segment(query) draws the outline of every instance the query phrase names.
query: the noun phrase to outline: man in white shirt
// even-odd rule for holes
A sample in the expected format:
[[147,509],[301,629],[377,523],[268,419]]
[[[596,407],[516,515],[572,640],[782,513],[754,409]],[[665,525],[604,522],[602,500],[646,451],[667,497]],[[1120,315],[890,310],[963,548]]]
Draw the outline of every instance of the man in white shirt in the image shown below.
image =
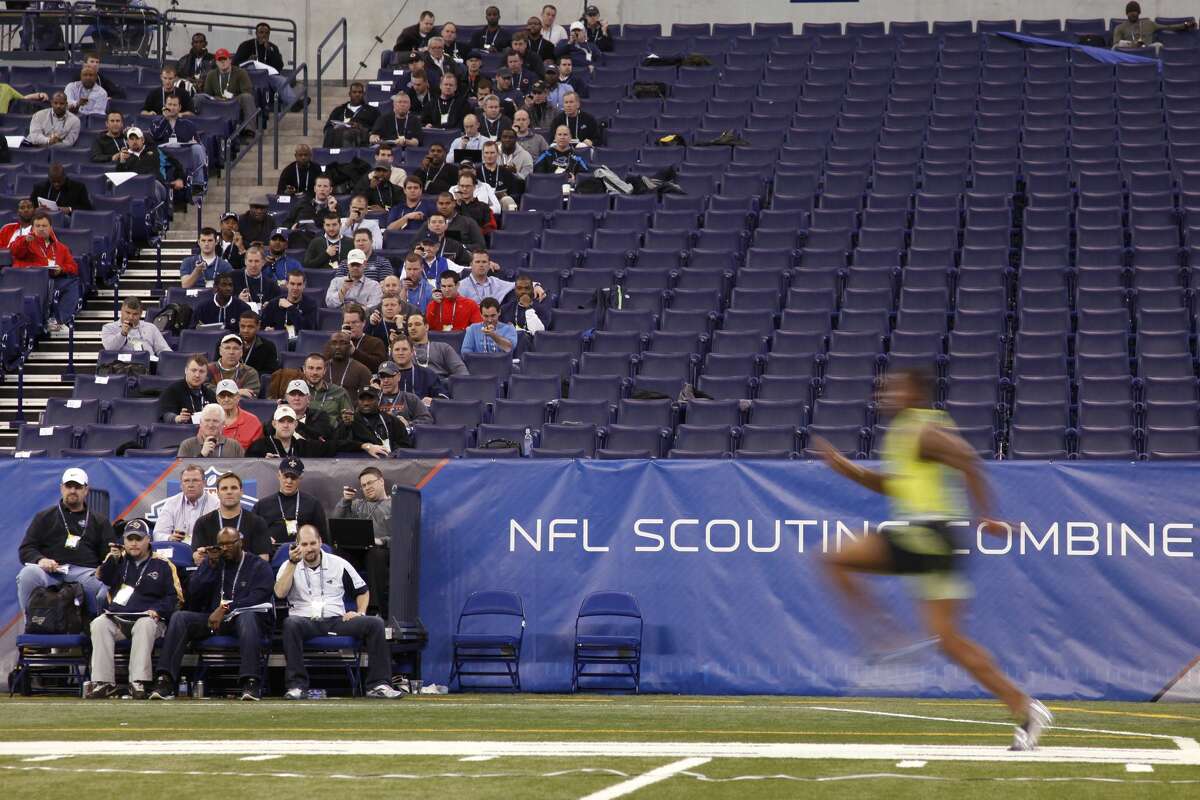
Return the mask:
[[168,498],[159,509],[153,533],[154,542],[175,541],[191,544],[193,526],[200,517],[217,510],[219,503],[216,495],[206,491],[203,472],[200,466],[193,464],[184,468],[180,476],[181,492]]
[[171,349],[156,325],[142,321],[142,308],[140,300],[136,297],[127,297],[122,303],[119,319],[105,324],[101,331],[101,339],[103,350],[121,353],[148,352],[155,356]]
[[79,80],[67,84],[65,88],[69,111],[82,116],[87,115],[106,116],[109,97],[106,91],[98,82],[98,74],[95,68],[85,65],[81,70]]
[[81,129],[81,123],[79,117],[68,111],[68,101],[65,92],[55,92],[51,99],[51,107],[37,112],[30,118],[29,131],[26,138],[29,143],[36,146],[69,147],[75,144],[79,137]]
[[[303,656],[304,640],[326,635],[356,637],[364,643],[369,661],[365,683],[367,698],[398,699],[403,695],[391,686],[391,656],[382,618],[365,615],[369,602],[367,586],[356,570],[344,559],[322,550],[320,534],[312,524],[300,526],[295,543],[289,549],[288,560],[279,568],[274,589],[276,597],[288,600],[289,615],[284,622],[282,635],[286,664],[286,700],[299,700],[305,697],[309,679]],[[346,611],[345,600],[347,595],[354,597],[356,610]]]
[[467,114],[463,120],[463,135],[455,139],[451,144],[446,159],[446,163],[455,163],[455,151],[460,150],[481,150],[485,139],[480,135],[478,118],[473,114]]
[[489,274],[493,264],[487,251],[477,250],[472,255],[469,274],[460,281],[458,289],[460,295],[473,300],[477,303],[488,297],[500,301],[513,289],[514,284]]
[[552,44],[556,45],[568,38],[567,30],[561,25],[556,24],[557,8],[553,5],[548,4],[543,6],[541,14],[543,37],[549,40]]
[[378,220],[374,219],[367,219],[369,200],[365,194],[356,194],[351,197],[349,204],[348,216],[342,219],[341,235],[353,238],[356,232],[360,230],[365,230],[371,233],[373,247],[377,250],[383,249],[383,233]]
[[332,280],[326,294],[325,305],[330,308],[340,308],[348,302],[355,302],[367,309],[375,309],[382,301],[382,289],[379,283],[364,276],[364,266],[368,256],[361,250],[355,248],[347,256],[347,275],[336,277]]

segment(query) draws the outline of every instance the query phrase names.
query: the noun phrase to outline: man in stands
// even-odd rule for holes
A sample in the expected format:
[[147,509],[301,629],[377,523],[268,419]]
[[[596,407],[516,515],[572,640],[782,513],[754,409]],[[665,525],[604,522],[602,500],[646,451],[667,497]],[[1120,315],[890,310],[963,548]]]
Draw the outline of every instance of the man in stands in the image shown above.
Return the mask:
[[389,142],[381,142],[376,151],[376,165],[385,165],[388,170],[388,180],[390,184],[398,189],[402,189],[404,182],[407,177],[407,171],[402,167],[395,165],[395,146]]
[[[528,73],[531,80],[540,80],[544,74],[544,62],[538,55],[529,48],[529,34],[525,31],[519,31],[514,34],[510,50],[520,56],[524,72]],[[510,61],[509,66],[511,71],[512,65]],[[514,83],[517,77],[514,73]]]
[[331,111],[324,128],[323,146],[329,148],[364,146],[371,130],[380,115],[378,110],[365,102],[365,86],[361,81],[355,81],[349,85],[349,98],[347,102],[337,106]]
[[500,98],[502,107],[508,115],[515,115],[516,109],[520,107],[523,102],[524,91],[514,85],[513,75],[509,67],[502,67],[496,71],[493,84],[493,93]]
[[431,83],[440,82],[441,77],[447,74],[453,74],[456,78],[460,78],[463,70],[462,66],[457,63],[447,55],[445,41],[441,36],[434,36],[429,39],[425,56],[426,73]]
[[475,170],[463,164],[457,186],[451,188],[451,195],[455,201],[458,214],[472,220],[479,226],[482,233],[487,234],[497,230],[495,214],[501,213],[502,208],[499,199],[490,185],[477,183]]
[[[398,362],[390,361],[382,363],[376,375],[380,388],[380,409],[385,413],[400,417],[411,427],[412,424],[433,424],[434,419],[427,405],[432,402],[433,393],[423,398],[405,387],[405,383],[412,385],[412,374],[419,370],[432,374],[428,369],[416,367],[412,362],[412,346],[406,339],[397,339],[393,344],[393,353],[407,353],[409,366],[405,369]],[[435,396],[449,396],[444,386],[440,386],[440,392]],[[434,376],[434,386],[440,385],[440,381]],[[407,372],[409,380],[403,379]]]
[[485,140],[480,134],[478,118],[473,114],[467,114],[462,121],[463,134],[455,139],[449,147],[449,153],[446,160],[450,163],[455,163],[455,151],[462,150],[480,150]]
[[[573,61],[569,55],[565,55],[557,59],[558,68],[557,73],[560,86],[569,87],[582,98],[588,97],[589,91],[586,70],[575,70]],[[557,104],[561,107],[561,96]]]
[[275,345],[270,341],[258,336],[261,326],[261,319],[254,311],[243,312],[239,320],[239,334],[243,344],[243,350],[242,361],[259,373],[260,377],[265,374],[270,374],[279,368],[279,358]]
[[102,585],[94,572],[111,545],[115,547],[117,540],[109,520],[89,510],[86,504],[88,493],[88,476],[84,470],[72,467],[63,472],[60,488],[60,502],[53,507],[37,513],[30,522],[19,547],[19,558],[23,566],[17,574],[17,594],[20,609],[24,612],[35,589],[66,583],[78,583],[83,587],[85,604],[90,614],[95,612]]
[[[291,233],[287,228],[281,227],[273,231],[268,241],[267,250],[261,252],[263,260],[262,265],[263,272],[269,282],[276,282],[284,279],[288,272],[303,269],[302,263],[287,253]],[[269,297],[276,296],[270,293]]]
[[220,504],[216,495],[206,491],[203,468],[195,464],[188,464],[180,474],[180,492],[167,498],[159,509],[153,532],[154,542],[177,541],[191,544],[194,525],[199,518],[216,510]]
[[294,161],[285,166],[279,175],[276,194],[281,195],[309,195],[313,193],[316,179],[321,173],[321,168],[312,162],[312,148],[307,144],[301,143],[294,148]]
[[511,353],[518,341],[518,333],[512,325],[500,322],[500,304],[494,297],[484,297],[479,306],[482,321],[471,325],[467,328],[461,351],[464,355],[468,353]]
[[156,356],[171,349],[156,326],[150,323],[142,321],[142,307],[139,299],[133,296],[124,298],[119,313],[119,319],[105,324],[101,330],[101,342],[104,350],[122,353],[148,352]]
[[286,226],[298,231],[302,228],[315,228],[317,220],[322,219],[327,212],[338,213],[337,199],[333,192],[332,180],[328,175],[320,174],[314,179],[313,194],[309,197],[293,200],[292,209],[285,222]]
[[48,267],[51,276],[56,297],[52,307],[52,317],[49,321],[50,331],[58,331],[62,324],[70,325],[74,319],[81,292],[78,276],[78,267],[68,247],[59,241],[54,233],[49,214],[41,209],[33,213],[30,232],[22,236],[14,237],[9,246],[13,268]]
[[81,70],[79,80],[67,84],[64,91],[67,98],[69,111],[80,116],[94,115],[103,116],[107,113],[108,95],[104,88],[98,84],[98,75],[95,69],[85,66]]
[[262,310],[262,323],[267,330],[287,330],[290,339],[297,337],[299,331],[316,329],[318,322],[318,304],[304,293],[306,283],[304,271],[294,270],[288,273],[284,289],[286,294],[266,303]]
[[[429,326],[424,315],[414,314],[408,317],[407,324],[408,338],[413,347],[413,361],[419,366],[428,367],[439,377],[444,379],[453,376],[470,374],[459,354],[450,344],[440,341],[431,341],[428,336]],[[396,361],[396,354],[393,347],[392,356]]]
[[487,298],[502,300],[512,291],[514,284],[491,275],[493,264],[488,251],[481,249],[473,252],[469,270],[461,279],[458,286],[458,292],[461,297],[468,298],[480,304]]
[[205,406],[216,402],[212,386],[206,383],[209,361],[203,354],[196,353],[192,355],[185,365],[184,376],[178,381],[167,386],[160,395],[159,406],[159,417],[162,422],[180,424],[193,424],[194,418]]
[[439,83],[440,93],[434,97],[424,110],[422,116],[422,125],[426,128],[437,128],[445,130],[453,130],[461,128],[463,120],[467,112],[466,100],[458,95],[458,84],[457,77],[451,73],[442,76]]
[[216,66],[214,55],[207,50],[207,40],[205,34],[200,31],[192,35],[190,49],[176,62],[175,69],[177,74],[197,85],[202,84],[208,72]]
[[542,19],[537,16],[532,16],[527,19],[525,32],[527,36],[527,46],[529,51],[540,63],[552,59],[554,54],[554,44],[543,36]]
[[92,68],[97,74],[99,83],[107,93],[110,99],[126,99],[126,94],[123,88],[104,74],[102,70],[102,63],[100,55],[94,51],[85,52],[84,60],[75,77],[77,81],[84,68]]
[[249,310],[249,306],[234,295],[232,273],[217,273],[213,281],[213,295],[209,301],[203,302],[193,309],[192,326],[220,324],[230,331],[237,330],[237,321],[245,310]]
[[457,166],[445,162],[446,151],[444,146],[439,143],[432,143],[429,148],[418,169],[412,174],[421,181],[423,192],[433,194],[444,192],[457,181],[458,171]]
[[[417,363],[413,344],[405,339],[398,339],[391,345],[390,354],[392,360],[382,366],[392,365],[395,373],[386,384],[380,383],[385,395],[390,392],[401,392],[408,393],[418,398],[422,405],[428,407],[434,398],[449,396],[448,384],[444,379],[427,366]],[[418,421],[417,416],[410,414],[405,417],[410,421]],[[455,356],[461,364],[461,358],[455,352]],[[386,407],[387,413],[394,413]]]
[[166,98],[162,117],[155,120],[151,127],[151,135],[157,145],[180,145],[188,147],[191,153],[191,169],[207,168],[208,159],[206,148],[198,141],[198,129],[194,123],[180,117],[180,101],[178,96],[172,95]]
[[418,309],[424,309],[432,299],[433,289],[432,282],[424,276],[422,259],[416,252],[410,252],[405,258],[403,284],[404,293],[403,298],[406,302]]
[[[519,198],[523,194],[525,186],[524,181],[533,170],[533,158],[528,150],[518,144],[518,135],[514,127],[501,133],[498,147],[496,153],[497,164],[504,175],[493,184],[503,205],[504,198],[500,186],[507,193],[507,197],[514,201],[514,206],[519,205]],[[488,176],[493,167],[485,148],[483,165],[481,171],[481,178],[490,183]],[[532,135],[544,145],[544,140],[539,134]],[[528,125],[528,114],[524,114],[524,122]]]
[[[354,358],[354,350],[349,333],[340,330],[333,333],[324,350],[324,355],[330,383],[344,388],[348,397],[355,397],[360,388],[370,385],[373,370]],[[343,409],[342,421],[346,420],[347,409]]]
[[[519,199],[523,193],[524,183],[511,165],[505,165],[500,162],[500,144],[489,141],[482,148],[482,162],[477,173],[478,183],[476,197],[485,186],[490,190],[502,211],[515,211],[518,207]],[[507,129],[506,133],[513,151],[519,151],[527,160],[529,155],[515,145],[515,133]]]
[[222,432],[224,436],[237,442],[245,450],[256,440],[262,436],[262,423],[255,415],[240,409],[241,390],[233,380],[225,379],[217,384],[215,392],[218,403],[225,413],[225,422]]
[[557,45],[555,53],[558,58],[567,58],[571,59],[575,71],[584,72],[590,72],[594,65],[600,63],[601,55],[599,47],[589,39],[589,33],[583,22],[576,21],[571,23],[567,40]]
[[482,64],[482,52],[477,50],[468,50],[464,56],[466,71],[460,80],[460,91],[469,97],[477,97],[481,85],[486,81],[490,86],[490,82],[483,74],[481,70]]
[[518,330],[534,334],[546,329],[550,321],[552,312],[543,292],[540,300],[535,294],[537,289],[529,275],[521,273],[517,278],[512,291],[502,299],[500,317],[503,322],[514,325]]
[[511,89],[521,95],[526,95],[531,92],[532,86],[539,78],[538,73],[534,72],[524,60],[523,55],[510,48],[505,54],[505,69],[507,73],[497,72],[497,78],[503,77],[511,81]]
[[245,242],[264,242],[268,240],[271,232],[276,226],[273,218],[267,211],[269,203],[266,195],[257,195],[250,198],[248,205],[248,211],[241,216],[238,221],[238,228]]
[[553,44],[556,45],[567,38],[567,33],[563,26],[556,23],[557,13],[557,8],[553,5],[548,4],[543,6],[541,13],[541,24],[544,36]]
[[365,334],[366,313],[362,307],[355,303],[347,303],[343,308],[343,320],[342,331],[349,336],[352,349],[352,357],[373,373],[386,358],[387,350],[385,343],[377,337]]
[[538,80],[531,85],[529,94],[525,96],[523,109],[528,113],[532,125],[539,128],[547,126],[556,113],[556,109],[548,102],[548,89],[544,81]]
[[387,613],[390,576],[390,549],[392,500],[382,473],[378,468],[369,465],[359,473],[357,482],[362,494],[361,500],[353,487],[344,487],[342,496],[334,510],[333,516],[372,520],[376,545],[366,551],[365,561],[368,586],[371,587],[381,613]]
[[[289,264],[282,264],[278,260],[272,267],[272,272],[266,272],[267,256],[259,246],[254,245],[247,251],[243,270],[233,272],[234,290],[240,300],[250,306],[263,304],[280,296],[280,289],[274,277],[276,269],[280,268],[296,270],[300,266],[284,254],[282,260],[293,261]],[[245,319],[247,313],[255,313],[251,311],[240,314],[239,319]]]
[[534,163],[534,172],[541,174],[567,174],[572,183],[578,173],[587,171],[589,167],[586,161],[576,153],[571,143],[571,133],[566,125],[559,125],[555,130],[554,143],[552,147],[544,152]]
[[437,204],[432,200],[426,199],[423,195],[420,179],[414,176],[408,176],[404,182],[402,200],[391,207],[387,221],[387,230],[419,230],[424,223],[427,216],[435,210]]
[[17,208],[17,217],[15,221],[5,224],[0,230],[0,247],[7,249],[14,239],[28,235],[32,232],[33,217],[37,209],[36,203],[28,198],[23,198],[18,201]]
[[160,86],[151,91],[147,96],[140,112],[141,116],[152,116],[163,115],[166,109],[166,100],[170,97],[176,97],[180,104],[179,113],[185,116],[191,116],[195,110],[192,96],[193,92],[187,82],[178,79],[176,67],[168,64],[163,66],[160,72]]
[[149,525],[143,518],[129,520],[123,531],[123,547],[114,544],[96,572],[97,578],[108,587],[109,600],[104,604],[104,612],[90,623],[92,687],[84,699],[105,699],[117,696],[115,665],[115,646],[117,641],[131,640],[128,668],[131,697],[136,700],[147,699],[152,678],[152,658],[155,642],[165,634],[168,620],[183,602],[183,593],[175,566],[167,559],[157,559],[152,555]]
[[325,305],[330,308],[341,308],[348,302],[354,302],[366,308],[376,308],[382,298],[382,290],[378,282],[364,275],[364,266],[368,257],[362,250],[354,249],[349,252],[346,261],[346,275],[335,277],[326,292]]
[[80,117],[68,111],[68,102],[65,93],[59,91],[52,95],[50,108],[43,109],[33,114],[29,124],[29,131],[25,139],[31,144],[37,146],[62,147],[71,147],[78,139],[81,129]]
[[[420,118],[424,113],[426,108],[432,104],[433,95],[424,71],[424,64],[419,54],[413,53],[410,59],[410,68],[414,68],[409,80],[409,85],[403,90],[410,97],[410,107],[411,113],[415,114]],[[419,66],[420,72],[416,71]]]
[[563,98],[563,112],[556,117],[551,124],[551,128],[555,130],[560,126],[566,126],[570,133],[570,140],[572,145],[589,147],[602,146],[604,142],[604,129],[594,117],[581,109],[581,105],[578,95],[574,93],[568,93]]
[[[203,93],[211,98],[219,100],[236,100],[240,106],[242,122],[252,118],[257,112],[253,85],[248,73],[239,66],[235,65],[228,50],[222,47],[215,52],[216,69],[209,70],[204,80]],[[255,125],[243,130],[242,137],[253,138]]]
[[[367,585],[349,562],[339,556],[323,552],[321,534],[317,526],[305,525],[300,528],[287,560],[280,566],[274,587],[276,597],[288,600],[289,612],[283,626],[283,642],[286,664],[286,700],[301,700],[306,694],[309,678],[304,659],[304,641],[319,635],[351,636],[361,640],[368,654],[368,671],[364,681],[367,698],[398,699],[404,695],[391,686],[391,651],[386,639],[383,620],[376,616],[365,616],[371,599]],[[354,596],[357,610],[345,611],[346,595]]]
[[[439,194],[436,201],[438,212],[446,219],[446,231],[454,233],[456,238],[467,248],[471,250],[482,248],[486,246],[482,229],[476,221],[467,215],[459,213],[459,208],[453,196],[448,191]],[[473,198],[473,184],[470,194]]]
[[574,88],[568,83],[564,83],[560,79],[558,66],[551,64],[547,66],[544,80],[546,85],[546,101],[552,108],[561,110],[563,99],[567,94],[574,92]]
[[373,245],[375,249],[383,249],[383,239],[382,230],[377,220],[368,218],[368,201],[366,195],[356,194],[351,197],[347,217],[343,218],[342,233],[353,238],[359,230],[370,231]]
[[[244,456],[244,450],[238,442],[225,437],[222,432],[225,425],[225,413],[221,406],[215,402],[205,405],[196,416],[197,424],[197,431],[196,435],[180,443],[177,453],[178,458],[212,457],[221,458],[240,458]],[[193,546],[196,546],[195,538],[198,528],[193,528]]]
[[464,61],[469,48],[467,43],[457,41],[457,26],[452,22],[447,22],[441,27],[440,36],[443,41],[445,52],[447,57],[460,64]]
[[460,297],[458,293],[459,275],[449,269],[438,275],[439,291],[434,293],[434,299],[427,308],[425,316],[431,329],[443,331],[465,330],[471,325],[482,321],[478,304],[468,298]]
[[1112,30],[1112,50],[1124,51],[1153,50],[1156,57],[1161,53],[1162,43],[1155,41],[1156,33],[1161,30],[1176,31],[1190,30],[1196,28],[1196,22],[1190,19],[1178,24],[1163,25],[1152,19],[1142,19],[1139,2],[1130,2],[1125,6],[1126,20]]
[[117,111],[111,111],[106,114],[105,121],[105,132],[93,142],[90,153],[90,160],[94,163],[112,163],[120,167],[125,161],[128,156],[128,152],[123,115]]
[[[329,532],[325,513],[319,501],[311,495],[300,491],[305,463],[299,458],[293,455],[281,459],[278,474],[279,493],[260,498],[252,510],[266,523],[273,547],[288,543],[295,543],[300,527],[313,526],[325,536]],[[293,411],[284,405],[280,410]]]
[[195,288],[203,288],[219,274],[232,272],[233,268],[231,264],[217,254],[217,231],[209,226],[201,230],[198,240],[199,254],[185,258],[180,266],[181,286],[186,289]]
[[297,97],[289,79],[283,75],[284,61],[279,49],[270,39],[271,27],[265,22],[260,22],[256,25],[254,38],[243,41],[237,49],[234,60],[237,64],[243,65],[250,61],[264,64],[276,70],[278,74],[269,74],[267,79],[271,88],[279,97],[282,108],[299,111],[303,106]]
[[599,51],[610,53],[613,49],[613,39],[609,31],[607,20],[601,19],[598,7],[594,5],[588,5],[585,10],[583,21],[586,27],[586,35],[587,41],[595,45]]
[[485,8],[485,27],[474,34],[470,43],[471,49],[481,50],[490,53],[502,52],[508,48],[511,43],[511,35],[500,27],[500,11],[495,5]]
[[341,234],[341,219],[336,213],[326,212],[322,220],[323,236],[312,240],[307,247],[302,261],[304,269],[338,269],[338,264],[344,261],[350,251],[354,249],[354,243],[352,239]]
[[516,135],[516,144],[525,150],[530,156],[532,161],[536,161],[548,148],[548,144],[542,135],[531,129],[531,119],[529,114],[523,107],[513,115],[513,129]]
[[343,437],[337,448],[342,452],[363,452],[375,459],[386,458],[397,448],[412,448],[412,437],[406,421],[382,412],[379,407],[380,390],[369,384],[364,384],[356,393],[358,400],[357,410],[348,424],[344,424],[341,432]]
[[342,386],[331,381],[326,358],[322,353],[312,353],[305,359],[303,371],[304,381],[291,381],[287,388],[286,401],[298,414],[298,432],[306,438],[327,441],[332,439],[343,413],[353,408],[349,395]]
[[[223,382],[228,381],[232,383],[240,396],[252,399],[258,396],[261,384],[258,372],[241,361],[244,351],[240,333],[229,333],[222,337],[218,346],[219,358],[208,366],[208,384],[218,388]],[[219,398],[219,390],[214,394]]]
[[470,252],[462,243],[446,236],[446,217],[438,210],[429,216],[426,229],[420,232],[417,238],[418,244],[415,250],[423,257],[426,275],[433,279],[445,269],[461,271],[462,265],[469,264]]
[[[391,342],[406,335],[404,325],[409,312],[416,310],[416,307],[409,304],[398,295],[384,295],[379,308],[371,313],[366,330],[369,335],[383,342]],[[386,280],[400,282],[394,276]]]
[[434,34],[435,18],[433,11],[426,10],[421,12],[418,23],[407,27],[400,32],[393,49],[401,53],[405,53],[415,50],[421,50],[427,47],[428,41]]
[[67,176],[66,171],[62,164],[55,162],[49,165],[46,180],[34,185],[30,198],[37,204],[40,198],[53,202],[62,213],[69,214],[75,210],[94,210],[86,185]]
[[[126,144],[127,148],[125,156],[121,162],[121,171],[133,172],[140,175],[151,175],[161,182],[164,177],[163,168],[159,151],[148,143],[144,133],[139,127],[133,126],[126,131]],[[182,189],[184,185],[182,179],[176,176],[171,182],[171,188]]]
[[236,473],[228,472],[219,476],[216,483],[216,491],[219,503],[216,510],[197,519],[193,531],[193,548],[198,565],[205,550],[215,550],[219,540],[219,535],[223,529],[232,528],[242,534],[245,549],[263,560],[269,560],[273,552],[265,522],[256,514],[243,505],[243,488],[242,479]]
[[502,131],[512,127],[512,120],[504,115],[499,96],[488,94],[481,103],[482,115],[478,120],[480,134],[486,141],[497,141]]
[[[157,677],[150,700],[173,700],[187,642],[217,634],[235,637],[239,641],[242,700],[254,701],[260,699],[260,654],[263,634],[269,631],[273,578],[269,563],[243,551],[246,530],[231,526],[223,528],[189,580],[188,594],[193,605],[204,611],[177,611],[171,618],[157,663]],[[236,480],[240,490],[240,478],[228,472],[221,481]],[[235,519],[244,524],[240,514]]]
[[296,433],[300,418],[295,410],[288,405],[280,405],[273,413],[271,433],[255,441],[247,451],[247,457],[254,458],[283,459],[291,457],[321,457],[329,454],[329,450],[323,442],[307,439]]
[[246,242],[240,230],[238,215],[231,211],[226,211],[221,215],[217,243],[217,253],[236,269],[244,268],[244,255],[246,251]]
[[377,161],[370,171],[355,184],[354,191],[365,196],[368,202],[368,213],[387,213],[392,206],[396,205],[402,193],[396,189],[390,181],[391,165],[387,163]]

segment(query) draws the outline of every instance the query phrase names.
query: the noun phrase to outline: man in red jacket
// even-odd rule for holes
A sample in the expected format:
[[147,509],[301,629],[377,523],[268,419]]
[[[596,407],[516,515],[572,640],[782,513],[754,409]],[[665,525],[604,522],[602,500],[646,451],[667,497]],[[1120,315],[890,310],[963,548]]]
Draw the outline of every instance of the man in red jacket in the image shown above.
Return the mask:
[[482,321],[479,305],[473,300],[460,295],[458,291],[459,275],[451,270],[445,270],[439,276],[439,290],[433,293],[433,299],[429,304],[426,311],[429,329],[433,331],[465,331],[471,324]]
[[15,238],[31,233],[33,216],[38,207],[30,198],[22,198],[17,204],[17,219],[0,228],[0,247],[7,249]]
[[51,332],[59,331],[61,324],[71,324],[80,300],[80,287],[78,277],[78,267],[69,249],[56,238],[49,215],[41,210],[34,212],[31,233],[15,238],[9,246],[14,268],[49,267],[57,297],[49,324]]

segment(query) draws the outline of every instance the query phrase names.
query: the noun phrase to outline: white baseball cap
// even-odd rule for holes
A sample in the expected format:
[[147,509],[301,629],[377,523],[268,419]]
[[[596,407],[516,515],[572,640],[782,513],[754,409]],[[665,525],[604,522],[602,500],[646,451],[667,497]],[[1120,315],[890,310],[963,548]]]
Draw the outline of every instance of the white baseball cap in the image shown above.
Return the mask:
[[289,417],[294,420],[298,420],[298,418],[294,410],[290,406],[282,405],[277,407],[273,415],[273,420],[279,420],[285,417]]
[[238,394],[239,389],[235,381],[228,379],[224,379],[217,384],[215,393],[219,396],[224,393]]
[[585,25],[581,21],[575,20],[577,21],[572,22],[570,26],[570,30],[577,30],[575,29],[581,30],[585,29]]
[[306,381],[301,379],[295,379],[289,383],[286,390],[286,394],[289,394],[293,392],[299,392],[307,396],[310,394],[310,389]]
[[85,471],[79,468],[69,468],[63,472],[61,484],[74,483],[84,486],[88,485],[88,477]]
[[368,259],[362,250],[354,249],[347,254],[347,263],[352,263],[363,264]]

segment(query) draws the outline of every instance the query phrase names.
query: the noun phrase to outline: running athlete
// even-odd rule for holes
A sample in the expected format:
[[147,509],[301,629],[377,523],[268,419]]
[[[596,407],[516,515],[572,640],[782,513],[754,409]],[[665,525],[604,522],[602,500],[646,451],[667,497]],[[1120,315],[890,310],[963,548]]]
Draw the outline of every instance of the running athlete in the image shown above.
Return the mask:
[[962,604],[972,593],[955,550],[950,523],[970,519],[963,486],[985,532],[1003,536],[1006,527],[990,517],[990,496],[976,453],[957,433],[952,419],[944,412],[931,409],[933,378],[919,369],[889,375],[880,393],[880,409],[893,420],[882,445],[883,472],[877,472],[853,463],[820,437],[813,438],[813,446],[834,471],[871,490],[891,498],[891,519],[908,522],[904,526],[861,538],[824,560],[831,578],[860,620],[867,624],[884,616],[853,572],[911,576],[927,629],[937,640],[941,651],[1007,705],[1017,722],[1012,750],[1034,750],[1043,729],[1052,723],[1052,715],[1044,705],[1024,693],[1000,672],[989,652],[962,632],[959,621]]

